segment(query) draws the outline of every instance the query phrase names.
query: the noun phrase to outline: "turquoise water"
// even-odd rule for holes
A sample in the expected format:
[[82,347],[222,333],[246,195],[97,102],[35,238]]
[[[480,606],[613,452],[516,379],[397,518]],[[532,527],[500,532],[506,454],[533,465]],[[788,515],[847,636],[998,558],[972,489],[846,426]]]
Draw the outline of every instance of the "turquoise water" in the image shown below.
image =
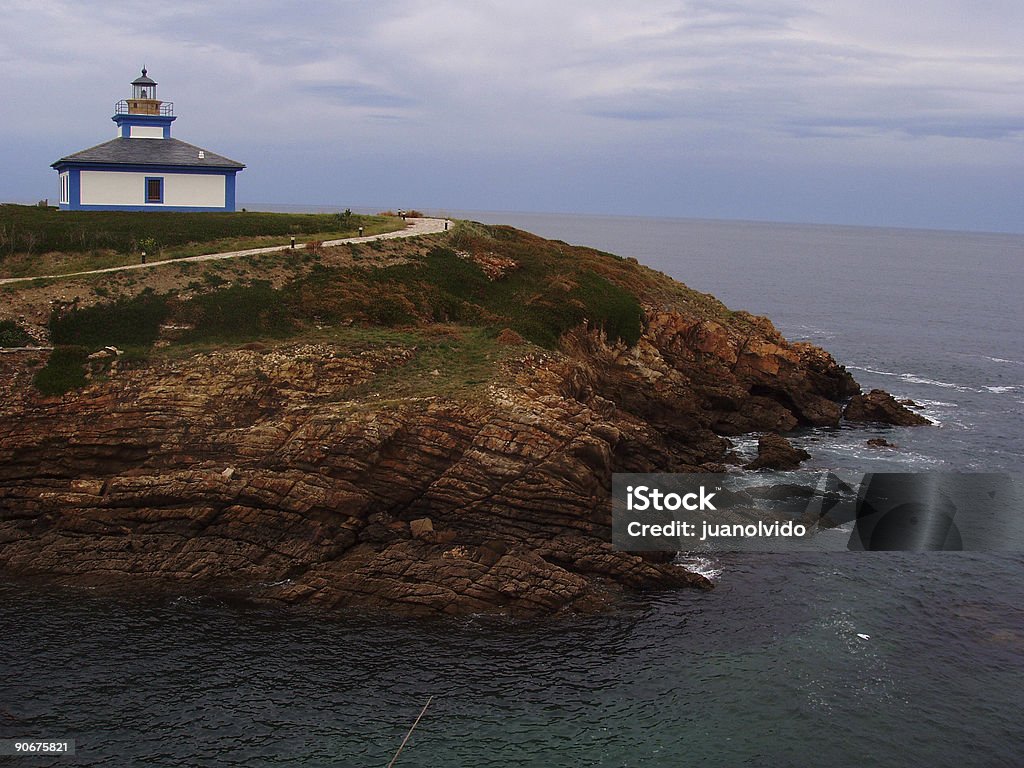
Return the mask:
[[639,766],[643,765],[772,766],[1019,765],[1024,743],[1019,724],[1024,646],[1024,559],[961,555],[935,557],[851,553],[802,559],[756,556],[723,558],[715,592],[662,595],[639,601],[617,615],[515,624],[491,619],[423,622],[347,615],[330,620],[204,600],[107,598],[63,591],[0,590],[5,673],[0,700],[0,735],[53,734],[76,738],[80,765],[384,766],[429,695],[435,698],[397,764],[405,766]]
[[[717,582],[716,590],[639,596],[616,615],[523,623],[489,619],[421,621],[349,614],[327,617],[257,609],[220,600],[97,595],[86,591],[0,586],[0,736],[75,737],[79,753],[53,765],[385,766],[428,697],[436,697],[395,766],[1016,766],[1024,764],[1024,555],[840,553],[812,556],[723,555],[699,563]],[[738,307],[769,315],[788,336],[816,341],[853,366],[858,381],[918,399],[941,426],[918,430],[808,430],[795,438],[814,454],[814,466],[864,470],[967,469],[1020,472],[1024,464],[1024,345],[1019,308],[1024,286],[1024,237],[719,222],[473,214],[640,259]],[[880,454],[863,443],[881,433],[901,448]],[[18,764],[45,765],[47,758],[19,759]]]

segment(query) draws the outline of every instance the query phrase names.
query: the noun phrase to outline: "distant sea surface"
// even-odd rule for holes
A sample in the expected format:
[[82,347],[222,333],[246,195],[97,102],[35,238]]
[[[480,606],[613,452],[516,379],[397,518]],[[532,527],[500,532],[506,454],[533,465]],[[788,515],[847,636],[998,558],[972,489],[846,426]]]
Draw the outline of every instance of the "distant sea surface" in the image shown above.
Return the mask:
[[[638,597],[615,615],[519,623],[487,618],[432,622],[358,615],[314,617],[205,599],[100,596],[84,591],[0,585],[0,736],[76,738],[76,758],[8,758],[12,765],[386,766],[427,698],[435,697],[395,766],[416,766],[967,766],[1024,766],[1024,556],[957,553],[838,553],[811,555],[725,555],[697,563],[718,582],[715,590]],[[794,440],[814,454],[810,467],[876,471],[1024,471],[1024,236],[718,221],[446,212],[631,256],[737,308],[769,316],[785,336],[819,343],[847,366],[864,388],[879,387],[922,404],[935,427],[804,430]],[[899,444],[896,450],[869,449],[864,442],[875,435]],[[755,439],[742,439],[738,449],[753,452]]]

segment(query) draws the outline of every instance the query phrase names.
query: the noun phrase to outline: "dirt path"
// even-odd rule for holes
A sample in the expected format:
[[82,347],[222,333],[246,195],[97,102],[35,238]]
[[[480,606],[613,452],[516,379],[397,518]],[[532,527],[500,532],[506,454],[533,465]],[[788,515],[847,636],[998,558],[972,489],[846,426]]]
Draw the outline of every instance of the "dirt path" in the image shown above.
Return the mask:
[[[43,279],[55,279],[149,268],[169,264],[178,264],[227,259],[260,254],[278,252],[289,248],[279,245],[258,248],[172,259],[63,274],[0,279],[0,285]],[[418,218],[408,220],[405,229],[371,236],[345,238],[323,242],[323,246],[334,246],[347,243],[357,243],[399,238],[411,237],[442,232],[448,228],[449,220],[441,218]],[[305,247],[305,243],[296,243],[296,249]]]

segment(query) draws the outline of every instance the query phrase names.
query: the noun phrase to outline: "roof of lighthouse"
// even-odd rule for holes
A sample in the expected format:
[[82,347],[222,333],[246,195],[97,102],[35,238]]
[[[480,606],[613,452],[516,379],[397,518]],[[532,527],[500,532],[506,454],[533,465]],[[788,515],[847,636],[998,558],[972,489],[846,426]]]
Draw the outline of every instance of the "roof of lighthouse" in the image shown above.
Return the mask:
[[246,165],[174,138],[163,139],[131,138],[120,137],[64,157],[53,163],[52,167],[67,163],[93,165],[129,165],[178,166],[196,168],[215,168],[242,169]]
[[143,67],[141,76],[132,82],[132,85],[158,85],[155,81],[148,77],[147,70],[145,67]]

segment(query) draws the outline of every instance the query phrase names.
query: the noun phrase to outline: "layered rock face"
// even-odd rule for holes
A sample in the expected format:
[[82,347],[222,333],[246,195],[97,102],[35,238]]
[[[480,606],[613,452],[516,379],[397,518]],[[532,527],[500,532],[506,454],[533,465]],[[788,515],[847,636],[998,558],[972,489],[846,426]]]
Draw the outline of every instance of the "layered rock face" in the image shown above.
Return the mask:
[[642,298],[646,321],[638,344],[610,343],[602,331],[584,324],[565,335],[558,351],[544,351],[505,333],[506,353],[490,381],[461,393],[390,396],[382,383],[410,375],[415,345],[377,346],[361,351],[330,343],[285,343],[278,347],[204,352],[114,369],[82,390],[44,399],[31,386],[32,367],[19,355],[0,355],[0,571],[15,576],[44,576],[75,584],[133,584],[161,589],[238,591],[250,598],[335,608],[349,606],[457,614],[492,610],[517,615],[603,609],[629,590],[711,586],[704,578],[665,561],[664,556],[617,552],[610,549],[612,472],[720,471],[730,459],[727,435],[839,423],[842,400],[859,390],[849,373],[818,347],[787,343],[767,320],[736,312],[717,319],[654,295]]
[[[403,369],[411,350],[395,347],[352,356],[325,345],[286,346],[270,351],[226,350],[120,372],[79,392],[48,400],[33,393],[14,355],[5,356],[8,378],[0,436],[0,568],[11,574],[53,574],[73,583],[108,583],[128,579],[171,581],[177,589],[243,588],[250,596],[331,606],[385,606],[454,613],[501,610],[517,614],[601,608],[622,590],[708,584],[702,578],[667,563],[610,550],[610,483],[612,471],[678,471],[719,468],[729,446],[714,430],[766,429],[839,417],[829,398],[854,386],[846,373],[818,351],[789,345],[774,335],[744,347],[719,328],[661,313],[636,348],[608,345],[601,333],[581,329],[570,336],[565,353],[529,352],[505,362],[499,382],[464,400],[443,397],[389,401],[345,394]],[[412,532],[425,517],[433,530]]]

